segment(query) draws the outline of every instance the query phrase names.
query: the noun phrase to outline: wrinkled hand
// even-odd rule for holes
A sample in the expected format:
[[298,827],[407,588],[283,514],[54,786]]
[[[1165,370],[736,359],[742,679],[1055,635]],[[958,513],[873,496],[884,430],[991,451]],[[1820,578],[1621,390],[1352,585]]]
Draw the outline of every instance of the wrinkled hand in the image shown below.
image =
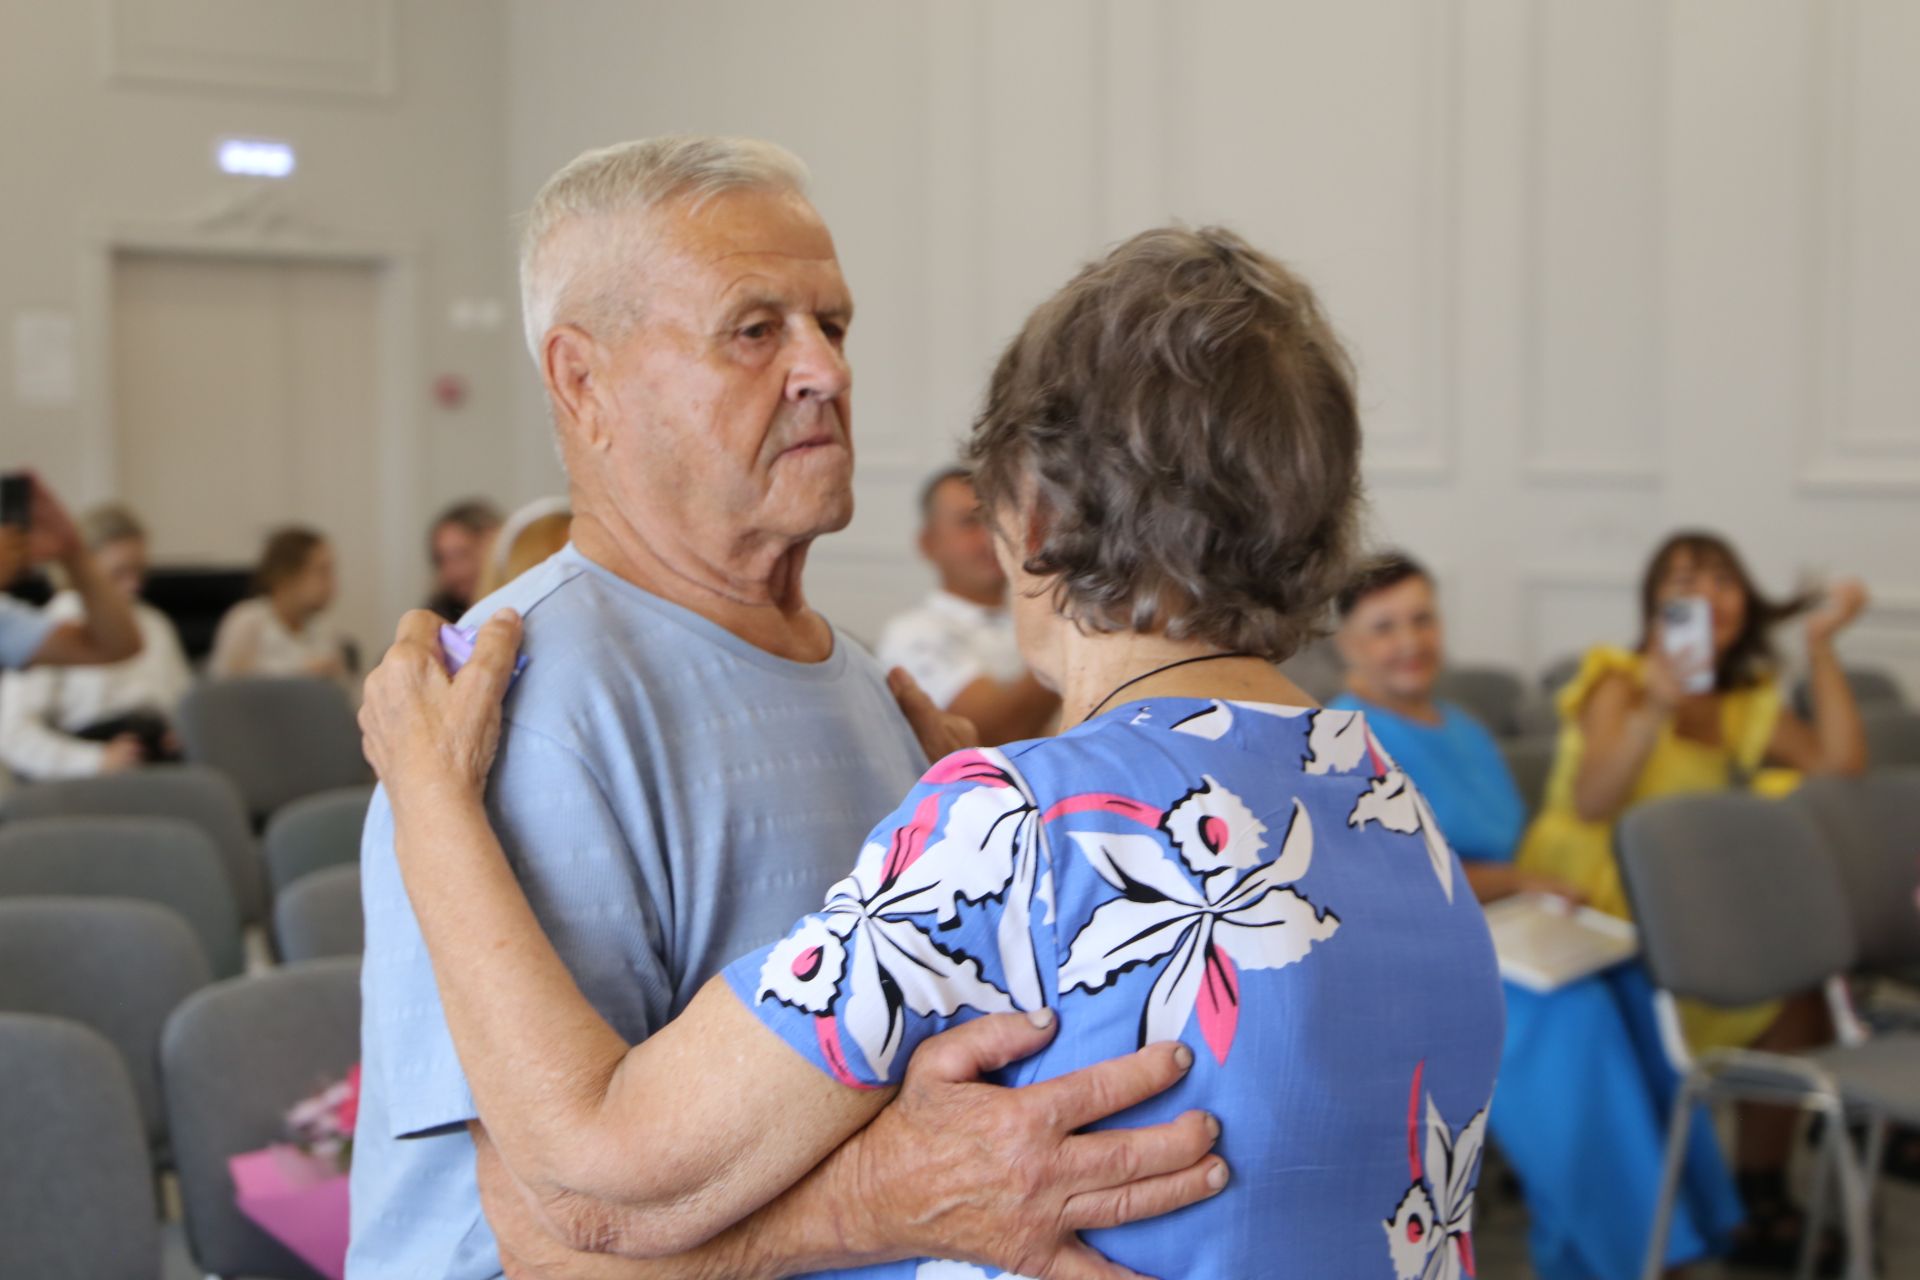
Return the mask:
[[404,796],[442,786],[476,794],[483,790],[500,737],[503,700],[510,684],[521,634],[520,618],[511,609],[495,613],[477,635],[473,656],[454,678],[448,676],[439,639],[440,617],[422,609],[403,616],[393,646],[368,678],[359,717],[365,755],[397,805]]
[[860,1203],[873,1238],[911,1256],[929,1256],[990,1265],[1033,1280],[1138,1280],[1081,1241],[1077,1233],[1158,1216],[1215,1195],[1227,1183],[1226,1161],[1210,1153],[1220,1129],[1212,1116],[1194,1110],[1167,1124],[1144,1128],[1077,1132],[1161,1093],[1183,1079],[1192,1063],[1191,1049],[1169,1042],[1020,1089],[983,1084],[978,1077],[1043,1048],[1055,1031],[1057,1018],[1037,1028],[1025,1013],[983,1017],[928,1040],[914,1053],[898,1098],[849,1144],[859,1144]]
[[1869,603],[1869,595],[1863,583],[1856,579],[1841,579],[1828,588],[1820,605],[1807,617],[1806,633],[1809,644],[1819,644],[1829,642],[1856,619]]
[[919,741],[928,761],[937,761],[957,751],[979,747],[982,743],[978,729],[969,718],[948,712],[937,706],[905,669],[896,666],[887,675],[888,686]]

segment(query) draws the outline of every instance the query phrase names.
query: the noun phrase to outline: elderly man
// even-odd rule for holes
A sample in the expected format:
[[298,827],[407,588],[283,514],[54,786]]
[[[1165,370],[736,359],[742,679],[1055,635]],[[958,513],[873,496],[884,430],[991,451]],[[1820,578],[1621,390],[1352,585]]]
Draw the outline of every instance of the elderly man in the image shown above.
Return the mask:
[[973,722],[984,745],[997,745],[1041,734],[1058,711],[1059,699],[1029,672],[1020,654],[1006,602],[1007,580],[996,559],[991,533],[966,469],[952,466],[933,475],[921,490],[919,549],[938,574],[939,586],[921,605],[893,618],[882,633],[877,653],[883,665],[902,667],[938,706]]
[[[631,1042],[662,1028],[730,958],[772,941],[840,876],[869,829],[913,784],[926,759],[875,663],[805,604],[801,577],[810,543],[851,519],[850,373],[843,347],[853,308],[826,227],[805,197],[800,163],[771,144],[729,139],[659,139],[584,154],[547,183],[528,218],[521,264],[527,336],[547,388],[574,507],[573,544],[475,609],[476,619],[509,605],[525,618],[526,669],[509,695],[488,813],[544,927],[588,999]],[[429,963],[394,861],[392,810],[375,801],[364,837],[363,1097],[353,1169],[350,1277],[495,1277],[506,1255],[568,1275],[783,1275],[850,1261],[924,1255],[983,1258],[1063,1277],[1118,1276],[1072,1236],[1090,1201],[1115,1221],[1178,1207],[1166,1180],[1133,1182],[1152,1131],[1093,1139],[1070,1131],[1174,1083],[1170,1055],[1143,1053],[1084,1072],[1070,1108],[971,1081],[1039,1043],[1000,1019],[928,1042],[900,1096],[863,1134],[702,1256],[637,1262],[559,1253],[500,1172],[448,1034]]]

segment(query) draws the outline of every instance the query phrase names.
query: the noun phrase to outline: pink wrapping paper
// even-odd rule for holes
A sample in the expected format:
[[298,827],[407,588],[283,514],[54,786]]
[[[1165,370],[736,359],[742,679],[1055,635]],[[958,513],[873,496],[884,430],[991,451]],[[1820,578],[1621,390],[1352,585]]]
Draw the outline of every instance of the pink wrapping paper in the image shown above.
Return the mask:
[[338,1172],[331,1162],[310,1155],[293,1146],[281,1144],[229,1158],[229,1167],[236,1189],[236,1204],[240,1211],[330,1280],[343,1280],[349,1232],[348,1175]]

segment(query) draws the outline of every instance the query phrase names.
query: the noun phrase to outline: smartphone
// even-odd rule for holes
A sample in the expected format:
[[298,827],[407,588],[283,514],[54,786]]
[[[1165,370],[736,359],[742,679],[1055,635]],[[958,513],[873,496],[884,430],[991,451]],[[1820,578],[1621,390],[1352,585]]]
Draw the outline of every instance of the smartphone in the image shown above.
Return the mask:
[[30,527],[33,489],[32,476],[25,472],[8,472],[0,475],[0,526],[24,529]]
[[1674,598],[1660,607],[1661,638],[1662,648],[1681,674],[1684,688],[1690,695],[1711,692],[1715,683],[1712,615],[1710,602],[1705,597],[1688,596]]

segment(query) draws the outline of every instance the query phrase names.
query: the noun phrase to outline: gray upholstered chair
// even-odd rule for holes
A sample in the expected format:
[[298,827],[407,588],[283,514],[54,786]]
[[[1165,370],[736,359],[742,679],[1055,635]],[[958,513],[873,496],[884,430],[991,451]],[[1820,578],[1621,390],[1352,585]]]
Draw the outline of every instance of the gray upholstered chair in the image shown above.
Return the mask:
[[244,967],[241,933],[231,889],[217,850],[202,829],[174,818],[43,818],[0,825],[0,897],[64,896],[129,898],[149,901],[175,911],[194,929],[215,979],[235,975]]
[[1521,732],[1521,713],[1528,696],[1524,682],[1518,674],[1504,668],[1492,666],[1452,666],[1443,670],[1435,682],[1434,695],[1437,700],[1456,702],[1498,738],[1512,738]]
[[358,957],[364,949],[364,928],[358,865],[327,867],[299,879],[278,897],[275,906],[275,934],[277,951],[289,963],[333,957]]
[[1920,713],[1902,708],[1880,706],[1863,710],[1862,716],[1869,763],[1873,768],[1920,768]]
[[[1868,1206],[1889,1123],[1920,1124],[1920,1035],[1889,1034],[1863,1038],[1842,1016],[1843,1043],[1799,1055],[1726,1048],[1693,1056],[1684,1052],[1674,1000],[1683,997],[1722,1007],[1756,1004],[1826,986],[1831,993],[1856,960],[1857,946],[1846,895],[1816,826],[1804,810],[1736,791],[1670,797],[1629,810],[1617,824],[1617,850],[1649,970],[1657,984],[1661,1021],[1684,1076],[1676,1101],[1645,1277],[1661,1276],[1673,1202],[1694,1105],[1703,1099],[1732,1098],[1799,1107],[1825,1117],[1815,1219],[1824,1205],[1824,1186],[1836,1174],[1848,1250],[1848,1280],[1867,1280],[1873,1265]],[[1848,1119],[1867,1120],[1869,1137],[1863,1158],[1847,1135]]]
[[1848,903],[1859,950],[1857,971],[1872,977],[1907,977],[1920,971],[1920,914],[1914,898],[1920,887],[1920,769],[1882,770],[1857,778],[1808,778],[1784,803],[1807,814],[1822,835],[1824,846],[1833,859]]
[[248,678],[202,682],[187,694],[178,712],[179,730],[190,760],[218,768],[235,781],[254,819],[262,821],[284,805],[317,792],[370,783],[372,774],[361,753],[360,735],[353,708],[338,683],[317,678]]
[[325,792],[294,801],[277,812],[266,827],[263,844],[270,882],[275,896],[314,870],[358,862],[361,835],[373,789],[370,785]]
[[[1845,673],[1849,687],[1860,709],[1905,709],[1908,704],[1903,690],[1897,678],[1885,669],[1866,667],[1847,667]],[[1810,678],[1803,676],[1795,683],[1792,696],[1795,710],[1803,716],[1810,716],[1812,711],[1812,695]]]
[[158,1081],[158,1049],[161,1032],[174,1008],[210,980],[202,948],[186,923],[176,913],[152,903],[106,898],[19,898],[0,901],[0,1011],[64,1017],[85,1025],[109,1040],[122,1054],[150,1143],[158,1151],[164,1146],[165,1128]]
[[1539,682],[1540,692],[1549,699],[1553,698],[1578,675],[1584,662],[1583,655],[1566,655],[1549,663],[1540,671]]
[[7,1275],[38,1280],[160,1280],[158,1213],[143,1124],[124,1065],[112,1044],[84,1025],[61,1018],[0,1012],[0,1064],[4,1064],[4,1088],[0,1088],[0,1135],[4,1135],[4,1158],[0,1158],[0,1251]]
[[265,878],[245,804],[235,784],[225,774],[204,765],[156,765],[124,773],[24,785],[0,798],[0,816],[9,821],[54,817],[169,817],[191,822],[206,832],[218,848],[243,920],[250,924],[264,919],[266,907]]
[[236,1210],[228,1158],[284,1139],[285,1115],[291,1106],[343,1077],[358,1059],[359,985],[357,960],[330,960],[290,966],[210,986],[182,1005],[167,1026],[160,1056],[189,1249],[197,1267],[213,1275],[312,1280],[313,1270]]
[[1557,742],[1553,737],[1530,736],[1502,741],[1500,749],[1525,805],[1529,819],[1539,812],[1543,803],[1555,758]]

